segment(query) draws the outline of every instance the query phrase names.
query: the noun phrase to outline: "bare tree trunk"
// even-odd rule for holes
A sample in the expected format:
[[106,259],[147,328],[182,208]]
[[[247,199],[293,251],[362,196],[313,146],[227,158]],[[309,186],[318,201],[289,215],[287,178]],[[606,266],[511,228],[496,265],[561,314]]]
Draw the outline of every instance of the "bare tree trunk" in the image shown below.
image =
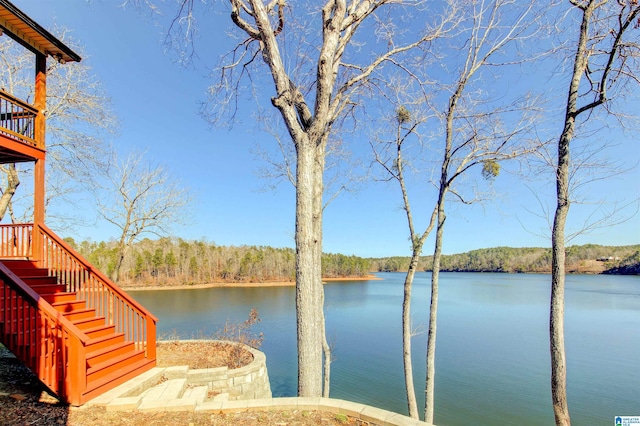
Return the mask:
[[566,390],[566,361],[564,339],[564,299],[565,277],[565,225],[569,207],[568,192],[569,170],[569,134],[572,134],[573,122],[568,123],[558,145],[557,187],[557,204],[552,233],[552,267],[550,313],[550,342],[551,364],[551,390],[555,420],[557,426],[567,426],[571,424],[569,414]]
[[[313,195],[314,205],[314,232],[317,240],[315,257],[316,255],[316,273],[321,279],[322,275],[322,237],[323,235],[322,222],[324,203],[323,202],[324,184],[323,180],[325,167],[326,155],[326,145],[328,134],[324,134],[320,140],[319,144],[314,148],[314,182]],[[322,396],[328,398],[330,394],[330,369],[332,360],[331,349],[326,336],[326,326],[324,312],[324,288],[321,282],[319,290],[320,292],[320,304],[318,308],[321,315],[320,319],[322,344],[323,366],[323,375]]]
[[426,239],[433,228],[438,211],[434,208],[428,226],[422,234],[418,235],[415,230],[409,196],[404,177],[404,162],[402,154],[402,146],[407,137],[413,133],[419,123],[417,121],[403,130],[403,126],[410,122],[411,116],[409,111],[405,107],[401,107],[396,110],[397,130],[395,145],[395,158],[391,167],[388,163],[376,154],[376,160],[396,179],[400,186],[409,229],[409,235],[412,242],[412,254],[404,284],[403,294],[402,315],[403,362],[405,381],[405,387],[409,416],[418,420],[419,415],[415,393],[413,377],[411,340],[413,336],[411,317],[412,286],[421,253]]
[[[576,118],[584,112],[588,113],[607,102],[609,86],[617,84],[618,78],[609,78],[610,73],[621,75],[632,75],[635,70],[624,68],[632,51],[622,51],[623,36],[627,30],[637,24],[640,13],[640,7],[636,1],[614,3],[614,10],[603,9],[607,6],[607,1],[590,0],[585,2],[570,1],[576,8],[581,10],[582,14],[579,36],[567,98],[564,127],[558,142],[558,162],[556,168],[556,179],[557,201],[552,233],[552,267],[550,313],[551,392],[556,426],[567,426],[571,425],[566,391],[567,371],[564,338],[564,301],[565,279],[565,226],[570,205],[569,194],[570,168],[570,144],[575,134]],[[602,34],[597,28],[593,30],[595,34],[590,35],[590,26],[601,24],[604,15],[611,21],[605,23],[611,38],[611,47],[604,46]],[[586,73],[590,86],[586,93],[594,96],[584,106],[578,106],[581,80]],[[593,56],[604,55],[605,60],[600,67]],[[593,17],[599,8],[604,10],[603,14]],[[594,66],[590,67],[590,62],[593,58]],[[593,83],[599,77],[598,85]],[[621,62],[616,66],[616,58]],[[592,47],[597,44],[598,50]]]
[[298,362],[298,395],[302,397],[322,396],[322,377],[323,367],[322,356],[323,328],[321,322],[323,318],[322,304],[323,292],[321,277],[321,235],[317,235],[317,231],[321,224],[321,211],[315,207],[314,193],[318,185],[322,186],[322,181],[315,172],[316,146],[308,137],[297,143],[296,228],[295,232],[296,250],[296,299]]
[[587,64],[586,49],[589,21],[595,6],[595,2],[591,1],[589,7],[583,10],[583,17],[580,34],[567,101],[564,127],[558,142],[558,163],[556,167],[556,180],[557,202],[552,232],[552,263],[549,328],[550,332],[551,386],[552,402],[556,426],[567,426],[571,425],[566,390],[566,358],[564,340],[564,297],[565,275],[565,226],[569,208],[569,170],[570,156],[569,145],[574,134],[577,103],[581,77]]
[[436,231],[436,237],[432,269],[431,288],[431,297],[429,315],[429,323],[427,343],[426,379],[425,390],[425,417],[424,421],[429,424],[433,424],[434,417],[435,373],[435,360],[437,325],[438,293],[440,263],[442,251],[443,233],[445,220],[444,205],[444,192],[441,188],[438,204],[438,223]]
[[110,277],[113,282],[116,283],[119,281],[120,276],[120,272],[123,262],[125,256],[126,246],[122,243],[118,245],[116,257],[116,261]]
[[412,334],[411,325],[411,311],[410,313],[412,285],[416,270],[418,266],[419,253],[414,249],[404,284],[404,293],[402,309],[402,328],[403,350],[403,360],[405,380],[405,386],[408,408],[410,417],[418,419],[418,410],[413,379],[411,343]]
[[330,369],[332,358],[331,348],[327,340],[326,333],[326,325],[324,316],[323,312],[322,321],[322,328],[323,340],[322,344],[323,348],[324,363],[323,370],[323,392],[322,396],[325,398],[330,398]]
[[9,164],[6,170],[7,181],[7,185],[4,189],[0,198],[0,220],[4,217],[11,203],[12,198],[14,195],[20,183],[18,173],[15,164]]

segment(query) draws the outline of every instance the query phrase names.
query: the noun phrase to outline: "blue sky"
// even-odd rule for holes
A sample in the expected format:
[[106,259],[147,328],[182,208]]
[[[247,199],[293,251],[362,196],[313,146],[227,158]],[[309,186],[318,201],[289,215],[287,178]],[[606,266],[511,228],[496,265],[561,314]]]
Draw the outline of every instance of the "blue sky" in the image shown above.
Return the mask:
[[[83,58],[103,84],[121,123],[118,135],[111,141],[119,151],[146,150],[150,161],[164,164],[179,179],[192,189],[197,199],[192,211],[192,224],[176,230],[176,235],[186,239],[205,239],[220,245],[267,245],[278,247],[294,247],[294,194],[292,185],[281,184],[276,191],[264,190],[266,184],[257,173],[266,164],[255,155],[256,148],[274,150],[275,140],[255,126],[253,116],[255,104],[249,99],[241,106],[240,121],[230,129],[211,128],[198,114],[200,102],[206,100],[206,90],[211,81],[210,68],[232,45],[226,36],[230,21],[226,13],[215,9],[200,17],[201,37],[197,45],[197,57],[193,65],[185,68],[175,63],[175,57],[162,46],[166,28],[132,9],[118,7],[119,1],[66,0],[62,1],[15,0],[15,4],[44,27],[52,30],[54,24],[70,29],[72,36],[84,46]],[[552,202],[553,186],[537,182],[525,182],[517,176],[504,173],[494,183],[495,199],[482,205],[465,206],[453,204],[449,207],[444,249],[447,254],[494,246],[551,246],[547,223],[534,213],[541,213],[538,198],[544,203]],[[354,194],[344,194],[327,207],[324,218],[324,251],[373,257],[409,254],[408,231],[398,188],[388,184],[369,182]],[[634,170],[624,175],[589,187],[591,193],[624,203],[640,198],[640,172],[636,163],[640,158],[640,146],[637,133],[626,134],[611,132],[600,136],[619,142],[610,156]],[[594,243],[612,245],[640,244],[640,217],[637,213],[623,224],[578,236],[571,244]],[[104,222],[88,228],[78,228],[73,236],[78,239],[106,240],[117,237],[117,230]],[[427,194],[416,194],[415,213],[418,224],[425,224]],[[352,149],[365,158],[368,146],[363,139],[354,137]],[[576,207],[570,214],[570,221],[578,222],[589,211]],[[429,242],[424,253],[433,251]]]

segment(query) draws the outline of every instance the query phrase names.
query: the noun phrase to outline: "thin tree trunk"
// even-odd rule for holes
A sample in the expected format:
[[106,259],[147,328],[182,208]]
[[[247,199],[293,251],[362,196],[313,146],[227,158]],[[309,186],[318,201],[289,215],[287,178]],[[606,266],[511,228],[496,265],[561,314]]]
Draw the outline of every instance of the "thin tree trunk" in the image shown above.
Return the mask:
[[123,234],[119,243],[118,244],[116,254],[116,261],[110,277],[113,282],[116,283],[119,281],[120,276],[120,272],[126,252],[127,246],[124,241],[124,234]]
[[445,224],[444,201],[444,192],[441,188],[438,204],[438,223],[436,231],[436,237],[432,269],[431,288],[431,296],[429,316],[429,325],[427,343],[426,380],[425,389],[425,417],[424,421],[429,424],[433,424],[434,417],[435,373],[435,360],[436,344],[437,326],[438,292],[440,264],[442,249],[444,222]]
[[424,243],[434,226],[437,212],[434,208],[427,228],[421,236],[416,235],[408,193],[404,178],[404,163],[402,155],[402,145],[405,138],[402,135],[402,124],[406,122],[406,117],[402,117],[398,112],[398,123],[396,139],[396,161],[397,173],[396,178],[400,186],[407,218],[410,238],[412,242],[412,255],[404,284],[402,314],[403,363],[405,379],[405,387],[409,416],[418,420],[419,416],[413,378],[411,338],[412,340],[411,306],[413,282]]
[[446,196],[449,186],[449,169],[451,161],[454,131],[453,124],[457,104],[465,87],[467,79],[463,78],[459,82],[455,92],[450,97],[446,120],[445,145],[440,177],[438,198],[436,206],[437,218],[436,236],[432,269],[430,310],[427,348],[425,393],[425,422],[432,424],[434,419],[435,389],[435,360],[437,325],[438,293],[439,275],[445,217],[444,209]]
[[3,219],[11,203],[11,201],[20,183],[18,173],[15,164],[9,164],[7,170],[6,168],[7,185],[4,189],[0,198],[0,220]]
[[[567,373],[564,337],[564,303],[565,281],[565,226],[569,208],[569,170],[570,156],[569,145],[574,132],[575,118],[569,112],[565,121],[565,127],[558,143],[558,162],[556,171],[557,203],[552,232],[552,263],[550,309],[550,345],[551,367],[551,387],[552,401],[556,425],[561,426],[567,426],[571,425],[566,391]],[[570,97],[568,110],[575,110],[575,99]]]
[[403,350],[403,360],[405,380],[405,386],[408,408],[410,417],[418,419],[418,410],[413,379],[411,340],[412,336],[411,323],[411,314],[410,310],[411,304],[411,300],[412,284],[418,264],[419,256],[419,252],[414,248],[408,271],[404,283],[404,293],[402,311],[402,328]]
[[564,339],[564,301],[565,279],[565,226],[569,208],[569,173],[570,155],[569,146],[575,130],[575,117],[577,108],[578,92],[582,75],[587,65],[586,47],[588,36],[589,21],[595,7],[595,2],[591,1],[582,10],[583,14],[579,38],[567,100],[564,128],[558,142],[558,163],[556,167],[556,181],[557,203],[552,232],[552,263],[549,330],[550,334],[551,386],[552,402],[556,426],[570,426],[570,418],[566,390],[567,372]]
[[557,185],[558,201],[554,221],[552,236],[552,273],[550,311],[550,342],[551,364],[551,389],[554,413],[556,425],[569,426],[570,422],[566,390],[566,363],[564,339],[564,298],[565,276],[565,253],[564,230],[569,207],[568,198],[568,163],[569,159],[568,140],[565,145],[561,142],[559,146],[559,160],[557,174]]

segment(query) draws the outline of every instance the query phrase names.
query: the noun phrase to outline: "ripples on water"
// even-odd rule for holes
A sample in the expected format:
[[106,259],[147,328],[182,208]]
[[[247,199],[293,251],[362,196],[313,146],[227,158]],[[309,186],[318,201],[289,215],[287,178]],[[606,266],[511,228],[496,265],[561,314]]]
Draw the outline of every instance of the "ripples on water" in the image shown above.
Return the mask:
[[[548,306],[550,279],[547,275],[443,273],[440,285],[436,371],[436,425],[530,425],[553,424],[549,380]],[[640,415],[640,277],[582,276],[567,276],[565,329],[568,366],[568,390],[570,412],[574,425],[612,424],[614,415]],[[328,339],[334,349],[331,396],[360,402],[403,413],[407,412],[403,380],[401,350],[401,304],[404,273],[382,273],[380,281],[328,283],[325,288]],[[295,396],[297,384],[294,287],[271,287],[267,288],[222,288],[132,293],[159,318],[158,333],[168,335],[174,330],[185,336],[212,333],[227,321],[244,321],[252,307],[258,307],[263,322],[256,327],[266,335],[262,349],[266,354],[273,396]],[[416,275],[412,308],[414,329],[426,331],[428,315],[429,273]],[[412,339],[415,381],[420,407],[424,404],[424,391],[426,332]]]

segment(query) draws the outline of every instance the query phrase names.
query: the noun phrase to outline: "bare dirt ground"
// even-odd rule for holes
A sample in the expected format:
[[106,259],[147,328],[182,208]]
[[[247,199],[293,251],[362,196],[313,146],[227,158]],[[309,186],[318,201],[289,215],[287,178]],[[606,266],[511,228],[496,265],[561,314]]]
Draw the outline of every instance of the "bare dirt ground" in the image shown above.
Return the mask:
[[[7,426],[46,425],[92,426],[96,425],[107,426],[136,425],[155,426],[194,426],[207,425],[212,426],[249,425],[280,426],[290,425],[297,426],[324,425],[328,426],[351,425],[371,425],[369,423],[341,415],[317,411],[281,410],[227,414],[209,413],[175,412],[142,413],[134,412],[108,412],[102,407],[70,407],[61,403],[46,391],[43,385],[17,359],[6,357],[10,353],[0,344],[0,425]],[[158,345],[158,366],[189,365],[193,368],[224,366],[231,356],[225,348],[211,343],[195,343],[171,342]]]

